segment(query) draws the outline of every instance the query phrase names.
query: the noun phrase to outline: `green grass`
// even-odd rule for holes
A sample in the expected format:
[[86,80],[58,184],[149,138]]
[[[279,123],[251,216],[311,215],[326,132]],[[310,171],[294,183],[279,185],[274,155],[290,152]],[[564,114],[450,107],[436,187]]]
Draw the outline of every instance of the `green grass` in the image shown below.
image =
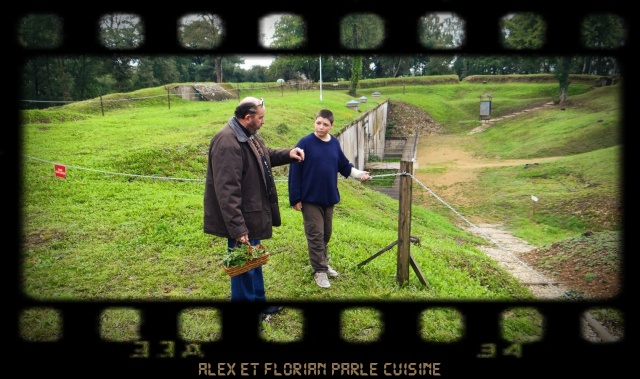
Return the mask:
[[[84,102],[43,110],[23,111],[22,262],[22,289],[35,300],[140,299],[168,300],[193,299],[228,301],[230,280],[220,265],[227,241],[202,233],[202,200],[209,138],[231,117],[236,101],[190,102],[173,97],[169,108],[163,86],[124,94],[111,94],[103,99],[152,97],[148,100],[106,103],[104,117],[98,103]],[[350,301],[365,300],[391,301],[453,299],[507,301],[532,298],[528,290],[475,247],[486,242],[457,228],[445,212],[413,206],[411,232],[421,243],[411,245],[411,253],[430,284],[423,287],[412,270],[405,284],[397,284],[395,248],[386,252],[362,267],[358,265],[398,238],[398,202],[353,180],[339,180],[342,202],[335,208],[334,233],[329,247],[331,263],[340,273],[328,291],[313,284],[300,213],[289,208],[285,169],[276,170],[283,226],[274,229],[274,237],[263,242],[273,255],[264,269],[268,300]],[[576,106],[560,116],[542,113],[534,118],[526,117],[477,136],[474,143],[478,153],[515,157],[567,156],[558,163],[546,163],[533,171],[511,168],[488,169],[481,182],[488,200],[461,210],[471,213],[485,212],[487,217],[507,218],[519,234],[536,243],[564,239],[585,227],[583,219],[563,212],[584,196],[619,197],[619,170],[610,170],[620,157],[619,114],[600,98],[610,96],[581,84],[571,84]],[[556,83],[487,85],[460,83],[365,88],[363,95],[379,89],[383,97],[422,106],[451,133],[464,133],[477,125],[479,93],[492,92],[497,114],[548,101],[555,95]],[[336,132],[361,115],[344,106],[352,98],[343,91],[324,91],[322,102],[315,91],[243,90],[243,94],[264,97],[267,107],[266,123],[260,132],[270,147],[292,147],[300,137],[311,132],[315,112],[322,107],[332,109],[336,117]],[[465,327],[454,309],[439,309],[421,318],[421,336],[443,343],[460,339]],[[382,326],[375,309],[357,309],[343,313],[342,338],[360,343],[377,339]],[[48,309],[33,309],[21,318],[21,332],[26,339],[45,340],[59,338],[59,314]],[[186,311],[180,319],[185,340],[216,340],[220,332],[215,309]],[[103,337],[112,340],[134,340],[137,334],[139,315],[130,309],[117,309],[102,313]],[[539,335],[542,318],[533,309],[506,314],[504,332],[509,340],[529,341]],[[265,326],[263,337],[274,342],[300,339],[302,314],[294,309],[287,309]],[[531,207],[522,194],[537,194],[546,201],[533,220],[527,215]],[[53,162],[67,165],[67,179],[56,178],[53,173]],[[594,182],[597,186],[577,194],[566,189]],[[362,112],[377,106],[375,100],[359,105]]]

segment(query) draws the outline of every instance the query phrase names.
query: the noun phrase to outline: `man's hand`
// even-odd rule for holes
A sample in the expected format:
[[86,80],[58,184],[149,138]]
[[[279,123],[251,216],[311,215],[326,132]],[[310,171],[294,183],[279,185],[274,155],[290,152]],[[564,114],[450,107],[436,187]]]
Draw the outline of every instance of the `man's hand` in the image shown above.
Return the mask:
[[304,159],[304,150],[300,148],[296,147],[290,151],[290,158],[298,160],[298,162],[302,162]]
[[249,244],[249,240],[248,233],[237,238],[236,240],[242,244]]
[[299,202],[293,206],[293,209],[297,211],[301,211],[302,207],[302,203],[300,202]]

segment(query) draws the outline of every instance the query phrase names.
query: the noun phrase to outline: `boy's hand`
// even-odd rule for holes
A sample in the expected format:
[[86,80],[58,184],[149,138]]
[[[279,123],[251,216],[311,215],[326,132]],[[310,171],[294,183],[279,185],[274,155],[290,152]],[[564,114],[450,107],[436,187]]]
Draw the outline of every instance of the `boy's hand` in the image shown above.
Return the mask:
[[361,182],[365,182],[371,180],[372,177],[370,176],[369,172],[363,172],[361,176],[360,175],[360,180]]

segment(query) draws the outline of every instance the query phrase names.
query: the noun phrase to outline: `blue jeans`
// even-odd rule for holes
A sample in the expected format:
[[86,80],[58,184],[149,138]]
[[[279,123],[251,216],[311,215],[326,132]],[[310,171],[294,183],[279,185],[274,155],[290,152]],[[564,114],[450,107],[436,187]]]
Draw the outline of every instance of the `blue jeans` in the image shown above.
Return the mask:
[[[231,301],[266,302],[262,266],[258,267],[233,277],[231,277]],[[228,239],[228,247],[231,249],[235,247],[236,243],[236,239]],[[249,243],[253,246],[259,244],[261,240],[252,239]]]

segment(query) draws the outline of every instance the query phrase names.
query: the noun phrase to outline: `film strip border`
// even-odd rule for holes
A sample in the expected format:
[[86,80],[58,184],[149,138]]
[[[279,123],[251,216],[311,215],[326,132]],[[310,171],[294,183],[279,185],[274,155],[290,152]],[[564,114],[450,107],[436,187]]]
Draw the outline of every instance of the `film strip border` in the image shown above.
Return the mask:
[[[347,1],[336,1],[330,0],[314,8],[303,4],[245,7],[241,10],[217,6],[174,5],[167,8],[163,7],[153,8],[126,3],[120,7],[116,1],[109,4],[97,4],[89,9],[83,9],[80,16],[76,6],[52,4],[32,8],[26,5],[18,8],[18,16],[15,21],[28,14],[54,14],[60,17],[64,24],[64,40],[62,45],[54,50],[30,50],[39,54],[57,54],[61,52],[83,54],[106,54],[118,49],[107,49],[100,43],[98,26],[100,17],[109,13],[126,13],[139,15],[144,23],[145,39],[138,48],[125,50],[129,53],[167,54],[192,54],[193,50],[180,45],[177,29],[179,19],[186,15],[206,12],[218,16],[223,20],[226,37],[214,48],[197,50],[204,52],[210,51],[219,54],[266,54],[289,53],[302,55],[323,53],[340,54],[352,54],[359,51],[389,54],[413,54],[440,51],[487,55],[494,54],[548,54],[567,55],[599,51],[597,47],[584,47],[580,33],[585,17],[591,14],[612,13],[624,18],[629,17],[630,7],[623,1],[610,1],[600,6],[582,4],[574,9],[558,7],[556,2],[540,1],[533,4],[513,4],[507,1],[499,2],[432,1],[412,4],[408,2],[397,2],[385,4],[355,0]],[[501,43],[501,19],[509,13],[530,12],[543,15],[548,38],[540,49],[509,49]],[[454,13],[465,22],[465,43],[459,50],[441,49],[425,47],[420,41],[418,27],[420,18],[426,14],[440,12]],[[306,38],[305,43],[292,49],[266,48],[260,44],[259,20],[272,14],[288,14],[299,15],[304,19]],[[374,49],[356,50],[340,45],[340,21],[349,14],[372,14],[384,19],[385,37],[381,44]],[[613,51],[602,47],[601,52],[621,57],[630,48],[628,44]],[[17,24],[12,24],[13,29],[7,31],[15,34]],[[30,52],[22,50],[22,55]]]
[[[227,302],[154,301],[138,302],[115,301],[111,302],[45,302],[27,305],[55,309],[61,313],[63,322],[61,339],[55,342],[19,343],[12,349],[20,356],[48,362],[49,370],[68,368],[71,372],[98,367],[102,373],[142,372],[151,373],[176,373],[182,376],[231,376],[231,366],[255,366],[259,373],[245,376],[273,377],[280,376],[372,376],[373,366],[380,376],[442,376],[457,377],[478,373],[492,375],[517,372],[544,374],[548,372],[569,374],[584,373],[615,376],[621,370],[630,345],[628,339],[610,344],[594,344],[586,340],[580,331],[580,318],[591,307],[611,306],[610,302],[599,303],[477,302],[436,301],[432,302],[283,302],[286,307],[303,312],[303,339],[286,343],[267,342],[260,337],[259,324],[260,308],[252,304],[231,304]],[[429,308],[446,308],[458,310],[464,322],[464,335],[456,342],[442,343],[426,341],[420,337],[418,327],[420,314]],[[544,316],[545,331],[540,340],[524,343],[509,342],[502,338],[500,320],[503,313],[518,307],[534,307]],[[377,341],[361,344],[344,341],[340,335],[340,313],[354,307],[372,309],[380,312],[383,330]],[[140,311],[142,321],[138,340],[125,342],[105,341],[100,337],[99,320],[102,311],[115,307],[123,307]],[[210,342],[187,341],[180,336],[178,322],[181,312],[196,309],[217,309],[222,319],[221,339]]]
[[[606,301],[562,302],[367,302],[313,303],[293,301],[282,304],[304,312],[304,338],[300,342],[277,344],[262,342],[254,325],[260,310],[251,306],[212,302],[115,301],[103,302],[34,301],[20,292],[20,252],[15,248],[13,265],[9,265],[17,300],[12,308],[18,314],[32,307],[52,308],[62,314],[62,339],[56,342],[36,343],[23,341],[14,333],[16,345],[9,348],[17,356],[42,365],[47,373],[84,372],[88,375],[107,374],[170,374],[183,376],[375,376],[455,376],[519,374],[586,374],[616,376],[626,372],[628,351],[634,338],[634,312],[630,306],[631,274],[624,275],[624,289],[619,297]],[[52,50],[22,49],[14,42],[10,47],[17,72],[23,59],[40,54],[111,54],[98,43],[96,26],[98,18],[106,12],[126,12],[139,14],[145,22],[146,41],[136,52],[148,54],[190,54],[178,43],[175,25],[180,15],[210,10],[225,20],[229,37],[214,52],[220,54],[354,54],[353,50],[339,46],[339,20],[349,13],[376,13],[385,19],[385,44],[375,51],[386,54],[437,53],[420,45],[414,28],[420,15],[430,12],[455,12],[466,21],[466,44],[459,49],[464,54],[576,54],[591,52],[580,44],[580,21],[591,12],[613,12],[623,17],[632,15],[629,4],[620,0],[598,5],[581,4],[572,9],[547,1],[530,4],[512,4],[508,2],[478,2],[446,1],[381,3],[355,1],[326,1],[319,4],[253,4],[232,8],[206,4],[134,5],[125,3],[95,4],[80,11],[74,6],[50,3],[37,5],[17,4],[12,24],[5,24],[5,34],[15,34],[16,22],[28,13],[56,13],[64,20],[64,40],[60,47]],[[499,20],[505,13],[534,11],[545,15],[550,37],[542,50],[518,51],[508,50],[500,44]],[[291,13],[303,15],[307,26],[307,43],[294,51],[264,49],[258,42],[258,20],[271,13]],[[464,315],[465,336],[455,343],[437,344],[419,340],[416,324],[419,312],[434,306],[455,308]],[[539,341],[514,347],[500,336],[500,314],[513,307],[535,307],[545,316],[545,336]],[[582,314],[592,307],[607,307],[622,310],[627,320],[625,338],[613,344],[592,344],[583,339],[579,327]],[[382,313],[384,331],[377,342],[357,345],[344,342],[339,335],[339,314],[354,306],[376,309]],[[219,309],[223,319],[223,337],[220,341],[195,344],[184,341],[178,335],[178,314],[184,310],[203,307]],[[134,342],[108,342],[99,338],[99,312],[112,307],[134,308],[142,313],[141,340]],[[19,209],[6,213],[9,220],[6,240],[14,241],[19,234]],[[628,44],[612,53],[626,66],[634,42],[632,34]],[[3,151],[11,152],[19,145],[20,137],[15,127],[3,144]],[[625,96],[636,74],[627,70]],[[16,165],[9,165],[9,172],[19,180],[19,173]],[[631,257],[625,255],[624,272],[629,270]],[[14,188],[9,195],[19,199],[19,188]],[[633,200],[626,197],[626,208],[633,209]],[[19,94],[19,80],[16,76],[12,83]],[[9,329],[17,332],[17,316]],[[242,363],[247,363],[247,375],[240,371]],[[18,158],[8,154],[10,163],[16,163]],[[634,251],[627,241],[625,251]],[[32,370],[32,366],[22,366],[22,370]]]

